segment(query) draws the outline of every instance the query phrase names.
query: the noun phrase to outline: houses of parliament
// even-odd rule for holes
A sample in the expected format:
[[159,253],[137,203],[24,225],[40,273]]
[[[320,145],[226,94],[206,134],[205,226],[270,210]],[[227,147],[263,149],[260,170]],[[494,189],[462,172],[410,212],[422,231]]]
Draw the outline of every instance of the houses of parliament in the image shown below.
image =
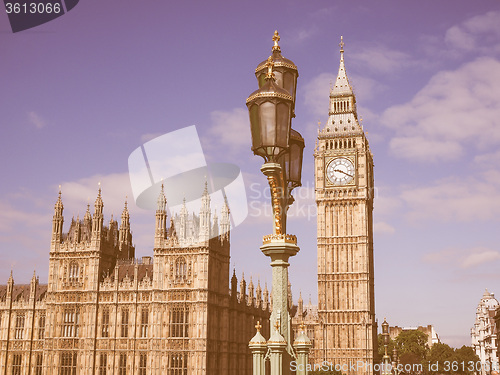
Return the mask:
[[[29,284],[17,285],[11,273],[6,285],[0,286],[0,373],[19,375],[129,375],[220,375],[252,374],[252,360],[248,344],[255,331],[254,325],[260,320],[264,337],[269,337],[269,318],[272,307],[268,290],[230,274],[230,229],[229,208],[225,204],[219,218],[211,212],[210,197],[205,190],[199,214],[188,214],[185,208],[169,220],[163,188],[157,202],[153,256],[136,259],[126,201],[119,223],[112,219],[105,225],[100,187],[92,212],[89,205],[83,218],[72,219],[67,232],[63,232],[63,198],[60,191],[54,209],[49,258],[48,284],[41,284],[35,274]],[[373,157],[357,114],[356,99],[345,69],[344,46],[341,42],[339,71],[335,84],[331,86],[328,119],[318,133],[314,156],[315,187],[317,210],[318,305],[304,304],[301,296],[294,307],[289,292],[290,323],[295,333],[303,323],[313,344],[309,362],[340,364],[362,362],[373,365],[377,351],[377,327],[375,319],[373,246]],[[369,375],[374,373],[367,369],[357,373]]]

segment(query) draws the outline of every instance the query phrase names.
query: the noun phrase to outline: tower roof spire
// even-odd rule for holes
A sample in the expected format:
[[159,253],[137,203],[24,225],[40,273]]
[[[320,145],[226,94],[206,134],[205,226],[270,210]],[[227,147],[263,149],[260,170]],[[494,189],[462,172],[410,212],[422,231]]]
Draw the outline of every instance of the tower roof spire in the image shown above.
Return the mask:
[[343,40],[343,36],[341,36],[341,42],[339,43],[340,49],[340,62],[338,74],[334,85],[330,92],[330,96],[340,96],[353,95],[353,91],[351,86],[347,77],[346,71],[344,63],[344,48],[345,44]]

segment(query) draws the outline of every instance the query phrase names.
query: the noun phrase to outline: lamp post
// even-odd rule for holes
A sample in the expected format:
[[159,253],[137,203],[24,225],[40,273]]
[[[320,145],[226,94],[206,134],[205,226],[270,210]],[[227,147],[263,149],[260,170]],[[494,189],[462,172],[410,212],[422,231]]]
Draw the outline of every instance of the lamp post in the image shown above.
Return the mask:
[[[288,308],[288,259],[299,251],[295,235],[286,234],[287,209],[293,203],[292,190],[301,185],[302,158],[304,145],[304,140],[299,133],[291,128],[291,121],[294,116],[296,85],[298,74],[295,64],[282,56],[278,42],[280,38],[276,30],[273,37],[274,45],[272,49],[272,55],[258,66],[255,72],[260,88],[249,96],[246,102],[249,111],[252,140],[252,150],[255,155],[261,156],[265,161],[260,170],[267,178],[270,187],[273,218],[273,233],[263,237],[263,244],[260,248],[263,253],[271,258],[272,274],[272,311],[270,321],[271,336],[268,342],[272,364],[271,375],[289,374],[290,370],[290,361],[296,357],[291,344],[291,320]],[[280,353],[282,342],[286,343],[283,353]],[[280,366],[276,365],[279,360]]]
[[382,333],[384,340],[384,352],[382,368],[382,375],[387,375],[391,374],[390,367],[390,358],[388,354],[388,350],[389,336],[388,329],[389,325],[386,320],[386,318],[384,318],[384,322],[382,324]]
[[399,371],[398,369],[399,365],[399,362],[398,351],[396,347],[397,346],[394,346],[393,351],[393,369],[394,375],[398,375]]

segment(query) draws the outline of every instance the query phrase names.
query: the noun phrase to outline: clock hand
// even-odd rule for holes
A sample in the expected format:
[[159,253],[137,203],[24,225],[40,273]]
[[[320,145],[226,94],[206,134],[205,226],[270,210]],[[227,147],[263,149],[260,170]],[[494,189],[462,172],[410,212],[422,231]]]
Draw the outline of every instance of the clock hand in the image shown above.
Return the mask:
[[344,174],[350,177],[354,177],[353,176],[341,170],[335,169],[334,168],[334,172],[339,172]]

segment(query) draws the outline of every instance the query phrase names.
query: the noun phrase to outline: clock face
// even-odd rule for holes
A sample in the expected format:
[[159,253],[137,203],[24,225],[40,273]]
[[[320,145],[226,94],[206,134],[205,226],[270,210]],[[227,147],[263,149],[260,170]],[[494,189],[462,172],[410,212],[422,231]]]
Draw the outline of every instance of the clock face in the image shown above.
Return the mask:
[[352,161],[346,158],[336,158],[331,161],[327,166],[326,173],[328,180],[332,183],[336,185],[344,185],[348,184],[353,181],[355,173],[354,165]]

